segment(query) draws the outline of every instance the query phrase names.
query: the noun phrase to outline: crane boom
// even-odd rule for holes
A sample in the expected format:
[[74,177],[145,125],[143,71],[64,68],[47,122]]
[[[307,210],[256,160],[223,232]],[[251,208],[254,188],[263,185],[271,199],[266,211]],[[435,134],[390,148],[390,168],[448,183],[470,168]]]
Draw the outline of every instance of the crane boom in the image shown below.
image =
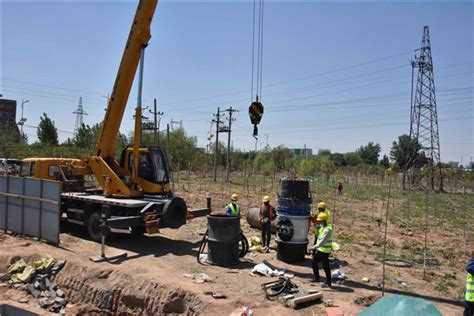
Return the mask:
[[140,0],[125,47],[112,91],[99,137],[98,137],[93,155],[108,160],[113,157],[115,144],[130,92],[139,62],[142,48],[147,46],[151,37],[150,28],[151,23],[157,4],[158,0]]

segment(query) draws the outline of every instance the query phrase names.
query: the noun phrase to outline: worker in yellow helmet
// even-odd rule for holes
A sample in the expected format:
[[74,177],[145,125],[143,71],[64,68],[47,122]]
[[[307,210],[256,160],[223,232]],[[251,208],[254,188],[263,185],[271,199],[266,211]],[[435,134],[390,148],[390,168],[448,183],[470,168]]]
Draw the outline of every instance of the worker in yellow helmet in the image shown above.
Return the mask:
[[231,196],[231,202],[227,205],[226,210],[226,215],[229,216],[240,216],[240,207],[237,203],[238,199],[238,195],[234,193]]
[[316,221],[318,228],[318,234],[316,244],[312,247],[314,251],[313,253],[312,270],[313,268],[314,277],[313,281],[320,282],[319,269],[318,263],[321,262],[326,276],[326,283],[321,286],[324,287],[331,287],[331,273],[329,263],[329,256],[332,251],[332,227],[328,223],[328,216],[325,212],[320,212],[317,217]]
[[466,305],[464,313],[464,316],[474,316],[474,250],[472,250],[471,257],[471,258],[468,262],[466,270],[467,270],[466,289],[465,300],[466,298]]
[[317,211],[313,216],[309,218],[310,224],[312,227],[313,231],[315,235],[314,244],[316,244],[318,233],[319,231],[316,219],[319,214],[324,213],[327,215],[328,221],[327,219],[328,225],[332,226],[332,216],[331,212],[327,209],[327,205],[324,201],[320,201],[317,205]]
[[276,217],[276,213],[273,206],[270,203],[270,197],[267,195],[263,197],[262,204],[260,212],[260,220],[262,236],[262,244],[264,248],[265,246],[265,251],[269,252],[269,248],[271,239],[271,223]]

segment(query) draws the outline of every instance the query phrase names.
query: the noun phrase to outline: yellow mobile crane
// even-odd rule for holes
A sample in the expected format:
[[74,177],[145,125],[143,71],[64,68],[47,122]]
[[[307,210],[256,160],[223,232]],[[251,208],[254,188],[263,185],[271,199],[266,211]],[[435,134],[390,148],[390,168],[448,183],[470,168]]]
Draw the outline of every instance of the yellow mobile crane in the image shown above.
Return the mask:
[[[150,26],[157,4],[157,0],[140,0],[123,53],[100,133],[96,143],[93,155],[79,159],[41,158],[25,158],[19,175],[44,179],[57,180],[62,182],[61,209],[67,216],[68,221],[86,226],[91,239],[99,241],[101,237],[99,223],[102,214],[106,214],[108,226],[114,228],[130,228],[133,233],[156,232],[158,227],[177,228],[186,223],[187,209],[185,201],[174,195],[170,188],[170,174],[166,157],[161,148],[148,148],[140,147],[141,114],[141,95],[144,55],[145,49],[151,37]],[[139,63],[140,67],[138,82],[138,100],[135,115],[134,143],[132,148],[128,147],[123,150],[119,161],[114,160],[113,151],[132,85]],[[84,189],[85,178],[91,177],[96,180],[98,187],[93,189]]]

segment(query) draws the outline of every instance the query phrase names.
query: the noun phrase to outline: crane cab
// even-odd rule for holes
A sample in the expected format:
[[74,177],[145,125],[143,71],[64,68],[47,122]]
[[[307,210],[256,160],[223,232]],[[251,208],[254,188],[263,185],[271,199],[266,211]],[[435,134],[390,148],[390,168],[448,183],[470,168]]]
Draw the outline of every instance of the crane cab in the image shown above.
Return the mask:
[[[167,160],[163,151],[157,147],[143,147],[139,149],[139,159],[138,170],[139,186],[145,194],[154,195],[166,195],[171,193],[170,182],[170,174]],[[134,157],[133,148],[127,146],[122,152],[119,164],[125,177],[132,177],[133,171],[133,163]]]

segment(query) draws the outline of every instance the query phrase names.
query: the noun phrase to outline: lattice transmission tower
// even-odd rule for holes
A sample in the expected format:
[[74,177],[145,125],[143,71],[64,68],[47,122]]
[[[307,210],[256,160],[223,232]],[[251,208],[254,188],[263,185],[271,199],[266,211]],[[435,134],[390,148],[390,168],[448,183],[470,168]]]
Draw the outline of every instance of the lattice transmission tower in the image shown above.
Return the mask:
[[77,135],[78,131],[83,124],[83,116],[88,114],[84,111],[82,103],[82,97],[79,98],[79,103],[78,108],[72,113],[75,114],[76,114],[76,118],[74,132],[74,137]]
[[413,69],[417,68],[418,70],[415,96],[414,101],[411,106],[411,118],[410,135],[412,139],[416,139],[420,145],[422,150],[428,159],[431,181],[431,187],[435,190],[435,178],[436,168],[438,169],[440,178],[440,190],[442,190],[442,182],[439,135],[437,111],[432,56],[429,29],[428,25],[423,27],[423,36],[419,55],[411,62]]

